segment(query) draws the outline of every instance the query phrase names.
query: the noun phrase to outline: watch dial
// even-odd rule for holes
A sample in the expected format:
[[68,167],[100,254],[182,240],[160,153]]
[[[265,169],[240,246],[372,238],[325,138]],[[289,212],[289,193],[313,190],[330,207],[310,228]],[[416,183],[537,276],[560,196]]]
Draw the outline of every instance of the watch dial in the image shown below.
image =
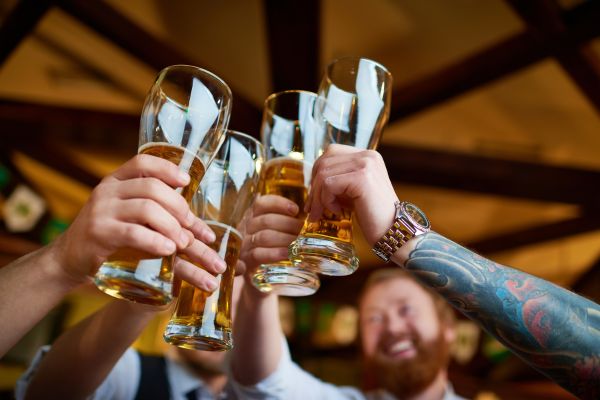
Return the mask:
[[423,212],[418,208],[414,205],[410,203],[406,203],[405,211],[413,220],[421,226],[425,228],[429,228],[430,224],[429,221]]

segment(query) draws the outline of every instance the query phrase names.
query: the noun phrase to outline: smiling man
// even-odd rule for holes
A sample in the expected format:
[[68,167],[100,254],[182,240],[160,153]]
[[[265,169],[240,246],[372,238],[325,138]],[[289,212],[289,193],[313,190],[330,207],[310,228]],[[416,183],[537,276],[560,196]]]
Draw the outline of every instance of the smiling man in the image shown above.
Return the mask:
[[[234,347],[232,356],[233,388],[241,399],[330,399],[375,400],[400,399],[423,400],[457,400],[462,398],[454,393],[447,379],[447,368],[449,360],[449,348],[454,338],[454,314],[447,303],[439,294],[417,282],[411,274],[399,268],[387,268],[375,271],[365,283],[362,293],[358,300],[360,315],[360,332],[366,384],[363,388],[336,386],[322,381],[303,370],[291,360],[287,347],[284,342],[278,314],[278,304],[276,295],[261,293],[250,284],[244,285],[234,325]],[[241,258],[247,264],[246,279],[250,279],[255,268],[262,263],[284,257],[287,246],[296,236],[303,223],[296,205],[283,197],[267,195],[258,198],[252,209],[252,215],[247,223]]]
[[455,337],[453,312],[444,300],[436,293],[418,283],[409,273],[399,269],[383,269],[373,273],[366,282],[359,304],[361,340],[368,389],[383,390],[392,394],[397,398],[419,398],[455,399],[460,398],[453,393],[447,378],[447,368],[450,358],[449,349]]

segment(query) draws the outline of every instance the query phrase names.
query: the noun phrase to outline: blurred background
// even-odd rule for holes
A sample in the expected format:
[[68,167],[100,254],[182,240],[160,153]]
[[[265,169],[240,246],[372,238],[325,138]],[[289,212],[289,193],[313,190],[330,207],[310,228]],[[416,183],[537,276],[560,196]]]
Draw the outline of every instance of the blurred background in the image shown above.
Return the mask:
[[[288,1],[266,0],[193,1],[175,0],[0,0],[0,211],[0,266],[48,242],[67,228],[99,180],[136,153],[140,110],[157,71],[170,64],[194,64],[216,73],[228,83],[235,95],[230,127],[258,136],[263,101],[270,93],[286,89],[316,90],[323,68],[335,58],[351,55],[369,57],[385,65],[394,76],[391,117],[379,147],[401,198],[418,204],[428,215],[436,231],[505,265],[510,265],[600,301],[600,1],[596,0],[322,0]],[[319,293],[307,298],[281,299],[281,314],[294,358],[309,371],[336,384],[360,384],[354,297],[370,269],[380,265],[363,239],[357,238],[361,268],[350,277],[325,279]],[[470,321],[461,319],[450,375],[457,393],[480,399],[569,399],[570,395],[519,361]],[[92,286],[75,291],[0,361],[0,389],[7,396],[39,345],[50,342],[61,332],[110,300]],[[167,315],[154,321],[135,344],[140,350],[158,354],[165,349],[161,334]]]

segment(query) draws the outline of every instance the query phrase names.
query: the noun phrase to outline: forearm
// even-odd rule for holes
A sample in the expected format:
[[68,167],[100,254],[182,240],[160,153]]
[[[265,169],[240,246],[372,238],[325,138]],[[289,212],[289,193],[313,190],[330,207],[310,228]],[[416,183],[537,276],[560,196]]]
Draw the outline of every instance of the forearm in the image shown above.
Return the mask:
[[273,373],[277,367],[281,358],[281,342],[283,334],[279,319],[277,295],[265,295],[258,292],[247,282],[243,289],[234,323],[234,347],[232,357],[232,370],[235,380],[243,385],[254,385]]
[[58,258],[52,246],[47,246],[22,257],[10,264],[0,269],[0,357],[7,351],[44,316],[57,304],[61,301],[64,295],[81,283],[61,272],[61,262]]
[[409,246],[394,256],[394,261],[411,271],[426,284],[433,287],[453,305],[470,318],[478,322],[491,334],[531,365],[577,395],[586,398],[597,398],[600,394],[600,306],[584,298],[546,281],[488,260],[435,233],[431,232],[412,241]]
[[50,351],[44,358],[28,389],[26,398],[30,399],[39,398],[85,398],[95,391],[108,375],[119,359],[148,323],[157,314],[154,310],[121,300],[116,300],[63,334],[53,345]]

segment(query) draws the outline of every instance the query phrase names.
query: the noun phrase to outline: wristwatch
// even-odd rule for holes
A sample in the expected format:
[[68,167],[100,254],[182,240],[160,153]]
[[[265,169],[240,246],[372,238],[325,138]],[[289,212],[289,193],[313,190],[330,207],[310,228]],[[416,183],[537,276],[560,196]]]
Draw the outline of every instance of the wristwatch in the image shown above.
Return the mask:
[[429,221],[423,211],[413,204],[408,202],[402,202],[396,201],[394,204],[396,209],[394,221],[392,225],[379,241],[375,244],[372,250],[377,256],[387,263],[398,248],[414,237],[421,235],[431,230],[431,226]]

